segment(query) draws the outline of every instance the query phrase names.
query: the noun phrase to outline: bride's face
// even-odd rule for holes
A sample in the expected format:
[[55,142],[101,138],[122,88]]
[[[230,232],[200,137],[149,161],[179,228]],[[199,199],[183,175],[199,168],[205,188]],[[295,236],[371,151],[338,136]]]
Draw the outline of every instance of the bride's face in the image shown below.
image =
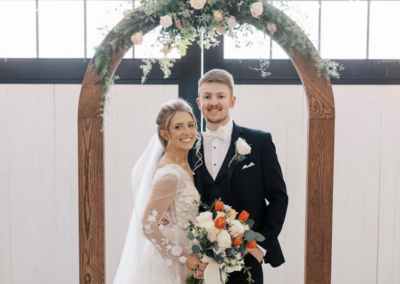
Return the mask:
[[195,142],[196,136],[196,129],[195,122],[193,118],[189,113],[185,112],[176,112],[172,117],[170,121],[169,130],[169,136],[168,140],[170,141],[168,148],[174,150],[189,150],[193,148]]

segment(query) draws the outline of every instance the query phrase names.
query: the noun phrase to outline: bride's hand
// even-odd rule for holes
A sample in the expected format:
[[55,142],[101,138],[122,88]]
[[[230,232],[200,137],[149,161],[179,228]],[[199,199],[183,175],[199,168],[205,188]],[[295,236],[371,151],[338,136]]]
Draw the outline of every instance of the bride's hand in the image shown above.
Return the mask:
[[198,279],[202,279],[204,275],[204,271],[208,263],[202,262],[201,263],[199,259],[197,256],[193,255],[189,255],[187,258],[186,264],[187,268],[193,271],[194,271],[193,276]]

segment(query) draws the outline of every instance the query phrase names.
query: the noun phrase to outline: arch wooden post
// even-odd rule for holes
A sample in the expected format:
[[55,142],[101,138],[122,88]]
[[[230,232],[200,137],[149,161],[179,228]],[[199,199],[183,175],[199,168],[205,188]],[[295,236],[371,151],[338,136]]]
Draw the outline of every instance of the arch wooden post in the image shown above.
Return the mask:
[[[334,146],[335,109],[332,88],[329,81],[324,77],[318,77],[314,61],[308,57],[292,55],[291,59],[301,79],[307,97],[309,114],[308,125],[307,185],[306,214],[305,263],[305,284],[331,284],[332,218]],[[104,151],[102,127],[102,119],[98,110],[101,100],[103,84],[95,84],[101,79],[91,71],[94,65],[94,59],[92,59],[86,72],[83,82],[79,101],[78,118],[79,201],[79,232],[80,284],[100,284],[105,283],[105,225],[104,190]],[[111,53],[112,68],[114,73],[124,55],[131,46],[126,46],[121,50]],[[278,31],[274,36],[275,41],[288,53],[289,48],[282,43]],[[102,45],[110,44],[109,34],[104,40]],[[261,22],[252,23],[257,27]]]

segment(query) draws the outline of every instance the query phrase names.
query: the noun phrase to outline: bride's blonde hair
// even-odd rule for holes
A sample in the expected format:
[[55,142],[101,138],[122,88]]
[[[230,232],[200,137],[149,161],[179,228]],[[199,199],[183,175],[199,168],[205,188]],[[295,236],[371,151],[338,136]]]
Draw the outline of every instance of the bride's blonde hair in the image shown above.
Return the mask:
[[[197,130],[197,122],[195,116],[194,116],[192,107],[187,102],[182,99],[178,99],[163,104],[160,109],[157,116],[156,120],[158,137],[165,152],[166,152],[169,143],[170,142],[160,135],[160,131],[162,130],[166,131],[166,133],[170,134],[168,128],[169,130],[170,122],[172,117],[175,113],[180,111],[189,113],[192,117],[195,122],[195,126]],[[201,142],[201,137],[196,130],[197,142],[196,147],[197,149]]]

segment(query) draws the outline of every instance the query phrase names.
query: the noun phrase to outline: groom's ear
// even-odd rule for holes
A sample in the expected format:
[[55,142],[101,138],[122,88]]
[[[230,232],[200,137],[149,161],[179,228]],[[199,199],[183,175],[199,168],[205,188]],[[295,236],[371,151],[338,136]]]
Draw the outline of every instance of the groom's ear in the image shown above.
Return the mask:
[[230,99],[229,107],[232,108],[234,108],[236,100],[236,97],[232,94],[231,98]]
[[200,110],[201,106],[201,102],[199,96],[196,100],[197,104]]

